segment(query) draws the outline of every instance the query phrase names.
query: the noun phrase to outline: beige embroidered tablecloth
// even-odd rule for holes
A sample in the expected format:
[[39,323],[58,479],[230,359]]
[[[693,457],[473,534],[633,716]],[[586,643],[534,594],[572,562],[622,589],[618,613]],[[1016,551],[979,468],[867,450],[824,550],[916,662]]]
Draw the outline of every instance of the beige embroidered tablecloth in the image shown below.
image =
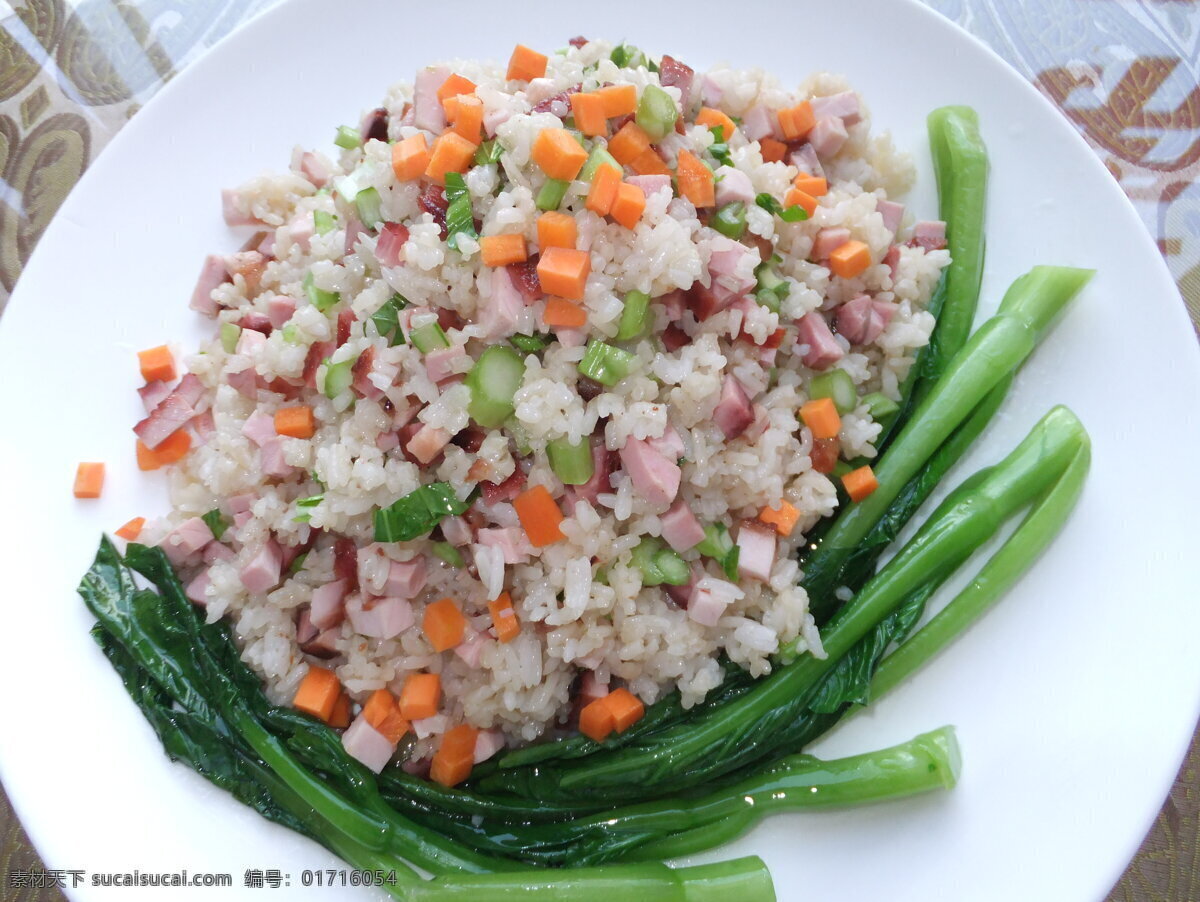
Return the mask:
[[[1200,322],[1200,0],[924,0],[974,33],[1038,86],[1077,127],[1133,201],[1168,262],[1197,328]],[[0,0],[0,313],[40,235],[83,170],[121,126],[169,79],[216,41],[275,0]],[[1200,902],[1200,739],[1198,735],[1149,836],[1109,898],[1123,902]],[[62,899],[56,887],[19,885],[54,881],[25,879],[43,867],[0,791],[0,901],[23,902]]]

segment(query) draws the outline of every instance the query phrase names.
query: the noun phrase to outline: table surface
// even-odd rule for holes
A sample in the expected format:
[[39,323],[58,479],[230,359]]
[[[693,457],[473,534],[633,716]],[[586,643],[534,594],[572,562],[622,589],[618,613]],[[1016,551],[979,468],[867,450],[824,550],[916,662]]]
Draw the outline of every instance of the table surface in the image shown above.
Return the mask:
[[[1200,323],[1200,0],[943,0],[923,0],[983,40],[1039,88],[1079,130],[1133,202],[1168,263],[1196,327]],[[230,31],[276,0],[0,0],[0,269],[0,314],[35,244],[74,183],[113,135],[162,85]],[[1200,730],[1149,835],[1108,899],[1114,902],[1199,902],[1200,888]],[[53,871],[47,873],[0,789],[0,899],[22,902],[62,899]]]

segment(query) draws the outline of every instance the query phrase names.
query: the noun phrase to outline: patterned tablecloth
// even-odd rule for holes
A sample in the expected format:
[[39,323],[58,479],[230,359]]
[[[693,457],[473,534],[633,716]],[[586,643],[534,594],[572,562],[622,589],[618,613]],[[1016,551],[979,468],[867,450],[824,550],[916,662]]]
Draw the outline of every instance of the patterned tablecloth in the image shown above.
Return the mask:
[[[1038,86],[1077,127],[1133,201],[1167,261],[1197,327],[1200,322],[1200,0],[924,0],[978,36]],[[0,312],[41,234],[75,182],[116,131],[169,79],[224,35],[275,0],[0,0]],[[1200,902],[1200,733],[1151,832],[1109,900]],[[27,877],[43,868],[0,791],[0,898],[9,902],[62,899],[52,881]]]

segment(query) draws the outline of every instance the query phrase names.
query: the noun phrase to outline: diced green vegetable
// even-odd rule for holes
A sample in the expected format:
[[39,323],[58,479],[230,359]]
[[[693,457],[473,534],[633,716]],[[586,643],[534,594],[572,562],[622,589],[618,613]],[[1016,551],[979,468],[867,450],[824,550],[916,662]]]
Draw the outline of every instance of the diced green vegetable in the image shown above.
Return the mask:
[[584,485],[593,477],[594,465],[590,443],[586,438],[573,443],[563,436],[547,443],[547,452],[551,467],[555,474],[565,485]]
[[334,144],[344,149],[353,149],[361,146],[362,142],[361,136],[358,130],[348,126],[339,126],[336,132]]
[[509,339],[510,343],[520,350],[530,353],[535,353],[542,350],[550,344],[552,340],[549,336],[540,333],[532,335],[518,334],[511,335]]
[[524,377],[525,365],[523,359],[512,349],[503,345],[494,345],[486,349],[474,364],[466,378],[466,384],[472,393],[467,412],[483,428],[497,428],[514,413],[513,399]]
[[808,219],[808,213],[803,207],[796,205],[785,208],[781,202],[768,193],[761,193],[756,196],[756,204],[771,213],[778,216],[785,222],[794,222]]
[[686,584],[690,577],[690,569],[687,563],[677,552],[665,547],[660,540],[648,537],[642,540],[632,553],[631,562],[642,574],[643,586],[656,586],[664,584],[677,586]]
[[493,139],[482,142],[476,152],[474,159],[474,164],[478,166],[486,165],[496,163],[505,151],[502,145],[496,139]]
[[353,382],[353,368],[356,358],[352,358],[336,363],[326,361],[323,387],[323,392],[327,398],[334,399],[349,389]]
[[872,418],[878,420],[883,417],[891,416],[899,410],[898,403],[880,392],[872,392],[862,398],[862,403],[866,405]]
[[297,507],[301,509],[301,513],[292,518],[294,522],[302,522],[306,523],[310,521],[311,517],[309,510],[321,504],[324,499],[323,494],[317,495],[299,499],[295,502]]
[[591,151],[587,160],[577,176],[580,181],[591,182],[601,165],[609,165],[619,173],[623,173],[623,168],[608,151],[605,147],[597,145]]
[[741,202],[733,202],[720,207],[717,211],[710,224],[715,230],[732,239],[737,240],[743,236],[747,226],[745,205]]
[[378,542],[410,541],[428,534],[444,517],[461,515],[469,508],[469,503],[458,499],[452,486],[445,482],[437,482],[422,487],[404,496],[386,508],[379,508],[374,511],[374,540]]
[[647,332],[652,320],[649,295],[640,291],[634,290],[627,293],[624,299],[624,304],[616,338],[619,341],[629,341],[639,338]]
[[635,117],[637,125],[647,133],[653,142],[660,141],[673,130],[678,114],[674,101],[666,91],[656,85],[647,85],[642,92]]
[[782,301],[787,297],[790,291],[790,283],[779,275],[775,265],[778,257],[774,255],[770,260],[764,261],[755,268],[756,286],[755,296],[758,303],[769,308],[775,313],[780,311]]
[[832,398],[839,414],[846,414],[851,412],[858,406],[858,398],[857,391],[852,378],[844,369],[832,369],[813,378],[809,388],[809,395],[811,399]]
[[323,210],[316,210],[313,214],[315,231],[320,235],[324,236],[335,230],[337,218],[335,215]]
[[646,55],[636,46],[625,44],[621,44],[614,48],[609,59],[621,68],[637,68],[641,66],[649,66],[649,61]]
[[569,186],[569,182],[565,180],[553,179],[547,179],[540,188],[535,200],[536,208],[541,211],[553,211],[558,209],[564,197]]
[[215,539],[220,541],[228,527],[229,523],[218,508],[214,508],[203,515],[201,519],[207,524]]
[[709,152],[720,165],[729,166],[733,166],[729,146],[724,135],[724,129],[721,125],[709,128],[714,137],[714,142],[708,147]]
[[231,354],[235,352],[241,333],[241,327],[231,322],[223,322],[220,327],[219,332],[220,341],[223,348],[226,353]]
[[340,302],[340,293],[318,288],[315,284],[313,275],[311,271],[304,277],[303,286],[310,303],[323,313],[327,312]]
[[293,575],[299,572],[303,567],[308,555],[308,552],[303,552],[293,559],[287,570],[288,575]]
[[409,335],[409,342],[424,354],[436,349],[450,347],[450,342],[440,324],[436,320],[412,329]]
[[578,365],[578,370],[582,375],[611,388],[631,373],[636,361],[634,353],[594,340],[588,343],[584,356]]
[[472,239],[479,238],[475,228],[470,196],[462,175],[454,172],[445,175],[445,193],[448,203],[446,214],[447,246],[457,251],[459,235],[465,235]]
[[719,523],[708,524],[704,529],[705,537],[695,548],[701,554],[710,558],[720,565],[729,579],[737,580],[737,567],[741,548],[734,543],[727,527]]
[[399,321],[399,313],[407,304],[407,300],[401,295],[396,293],[371,316],[370,320],[375,326],[380,337],[387,339],[390,347],[405,344],[405,339]]
[[294,344],[299,343],[298,329],[295,325],[288,323],[282,328],[281,333],[285,341],[290,344]]
[[358,216],[363,225],[370,230],[375,230],[383,220],[381,208],[381,198],[377,188],[369,187],[359,191],[355,198],[355,204]]
[[442,541],[432,543],[432,548],[433,554],[454,568],[460,568],[464,566],[464,561],[460,552],[452,545],[448,542]]

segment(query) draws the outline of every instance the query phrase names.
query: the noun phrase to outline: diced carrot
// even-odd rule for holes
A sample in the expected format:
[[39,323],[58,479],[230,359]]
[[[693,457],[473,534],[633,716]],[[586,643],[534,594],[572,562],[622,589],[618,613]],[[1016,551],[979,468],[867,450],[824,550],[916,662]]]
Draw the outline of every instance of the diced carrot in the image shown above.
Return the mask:
[[504,592],[495,600],[488,602],[488,606],[498,641],[505,643],[515,638],[520,632],[520,625],[513,606],[509,593]]
[[524,45],[517,44],[509,61],[506,77],[509,80],[522,80],[527,81],[545,76],[548,60],[546,55],[539,53]]
[[274,424],[275,430],[278,435],[304,439],[311,438],[316,430],[312,408],[306,405],[298,405],[279,409],[274,415]]
[[397,743],[409,730],[411,725],[401,716],[396,698],[385,689],[378,689],[371,695],[363,709],[362,713],[369,724],[393,743]]
[[144,471],[156,470],[167,464],[174,463],[183,458],[191,448],[191,439],[185,428],[181,428],[167,438],[154,449],[149,449],[139,439],[136,444],[138,468]]
[[859,502],[866,498],[878,488],[879,484],[871,467],[868,464],[850,472],[841,478],[847,493],[852,501]]
[[468,778],[474,765],[474,751],[478,736],[477,728],[463,724],[449,730],[443,735],[440,746],[434,754],[430,769],[430,778],[444,786],[450,787],[462,782]]
[[314,716],[325,722],[329,721],[342,689],[336,675],[330,670],[314,665],[310,665],[294,696],[292,704],[294,708]]
[[613,85],[598,89],[592,93],[602,99],[604,116],[609,119],[635,113],[637,106],[637,91],[635,85]]
[[779,162],[783,161],[787,153],[787,145],[783,142],[768,136],[760,139],[760,149],[764,162]]
[[540,131],[533,144],[532,158],[549,178],[568,180],[575,178],[587,160],[588,154],[575,138],[567,130],[560,128],[545,128]]
[[400,181],[410,181],[420,178],[429,164],[429,150],[424,132],[399,141],[392,145],[392,165],[395,176]]
[[619,688],[605,696],[602,700],[608,708],[613,718],[614,728],[618,733],[622,733],[639,720],[644,715],[644,706],[642,702],[625,688]]
[[564,538],[560,525],[564,517],[545,486],[536,485],[517,496],[512,503],[531,543],[538,548],[549,545]]
[[794,187],[813,197],[820,197],[828,194],[828,181],[823,177],[813,176],[802,172],[793,180]]
[[606,703],[607,697],[590,702],[580,711],[579,726],[580,732],[597,742],[601,742],[616,729],[612,710]]
[[343,692],[338,695],[328,721],[329,726],[340,729],[344,729],[350,725],[351,720],[350,711],[350,700],[347,694]]
[[455,647],[463,642],[467,623],[466,619],[452,600],[448,598],[444,598],[427,606],[424,614],[422,627],[426,637],[437,652],[442,652]]
[[450,120],[454,131],[477,146],[480,142],[483,123],[483,103],[475,96],[461,95],[456,98],[453,116]]
[[138,537],[143,528],[146,521],[144,517],[135,517],[115,531],[115,535],[128,541],[135,541]]
[[408,721],[419,720],[436,715],[440,701],[441,691],[439,674],[423,673],[414,673],[407,678],[401,692],[399,700],[399,708],[401,716]]
[[82,499],[92,499],[100,497],[105,475],[105,465],[101,462],[80,462],[77,467],[73,489],[74,497]]
[[544,251],[540,256],[537,268],[537,272],[541,287],[545,293],[571,300],[581,300],[584,295],[587,279],[590,273],[590,256],[588,252],[571,248],[552,247]]
[[671,171],[665,162],[653,148],[647,148],[628,165],[638,175],[672,175]]
[[793,187],[788,192],[784,200],[784,205],[786,209],[794,206],[799,206],[804,209],[810,219],[814,214],[818,206],[818,202],[816,198],[797,188]]
[[449,172],[464,172],[472,163],[477,145],[456,132],[449,130],[435,139],[424,175],[439,184],[445,184],[445,175]]
[[779,110],[778,115],[780,126],[785,138],[789,141],[801,139],[812,129],[816,122],[811,103],[807,101],[803,101],[795,107]]
[[172,353],[167,345],[163,345],[138,352],[139,365],[142,377],[146,382],[159,381],[173,381],[176,377],[176,368]]
[[715,180],[712,172],[697,156],[686,150],[680,150],[676,169],[680,194],[688,199],[698,208],[713,206],[715,202]]
[[764,507],[757,518],[762,522],[774,526],[777,532],[782,536],[789,536],[794,529],[799,519],[800,513],[798,509],[788,501],[783,500],[778,507]]
[[574,248],[577,236],[577,226],[574,217],[568,214],[556,211],[548,211],[540,215],[537,221],[537,229],[539,250],[543,252],[551,247]]
[[593,177],[585,205],[587,209],[601,216],[608,215],[621,183],[621,172],[614,167],[604,163],[596,171]]
[[838,247],[830,254],[829,265],[830,270],[837,276],[849,279],[860,275],[871,263],[870,251],[866,244],[857,240],[851,240]]
[[722,140],[727,141],[731,138],[737,126],[728,115],[721,111],[707,107],[702,107],[695,120],[697,124],[712,128],[722,128]]
[[800,417],[803,422],[810,430],[816,439],[834,438],[839,434],[841,427],[841,421],[834,401],[827,397],[808,401],[800,407]]
[[576,126],[583,135],[590,136],[603,135],[607,133],[607,122],[604,112],[604,100],[594,93],[578,92],[569,96],[570,103]]
[[573,302],[552,296],[547,302],[543,316],[543,322],[547,327],[582,328],[587,325],[587,313],[583,308]]
[[610,211],[611,217],[617,222],[628,229],[633,229],[641,219],[646,206],[646,195],[640,188],[623,181],[618,187],[616,197],[613,202]]
[[437,90],[436,95],[439,101],[444,105],[447,99],[461,95],[473,94],[477,87],[475,83],[458,74],[451,74]]
[[528,257],[524,237],[519,234],[504,234],[482,237],[480,241],[481,260],[484,266],[497,267],[525,261]]
[[634,122],[630,121],[623,126],[608,140],[608,152],[623,166],[630,165],[644,153],[651,149],[651,141],[649,135]]

